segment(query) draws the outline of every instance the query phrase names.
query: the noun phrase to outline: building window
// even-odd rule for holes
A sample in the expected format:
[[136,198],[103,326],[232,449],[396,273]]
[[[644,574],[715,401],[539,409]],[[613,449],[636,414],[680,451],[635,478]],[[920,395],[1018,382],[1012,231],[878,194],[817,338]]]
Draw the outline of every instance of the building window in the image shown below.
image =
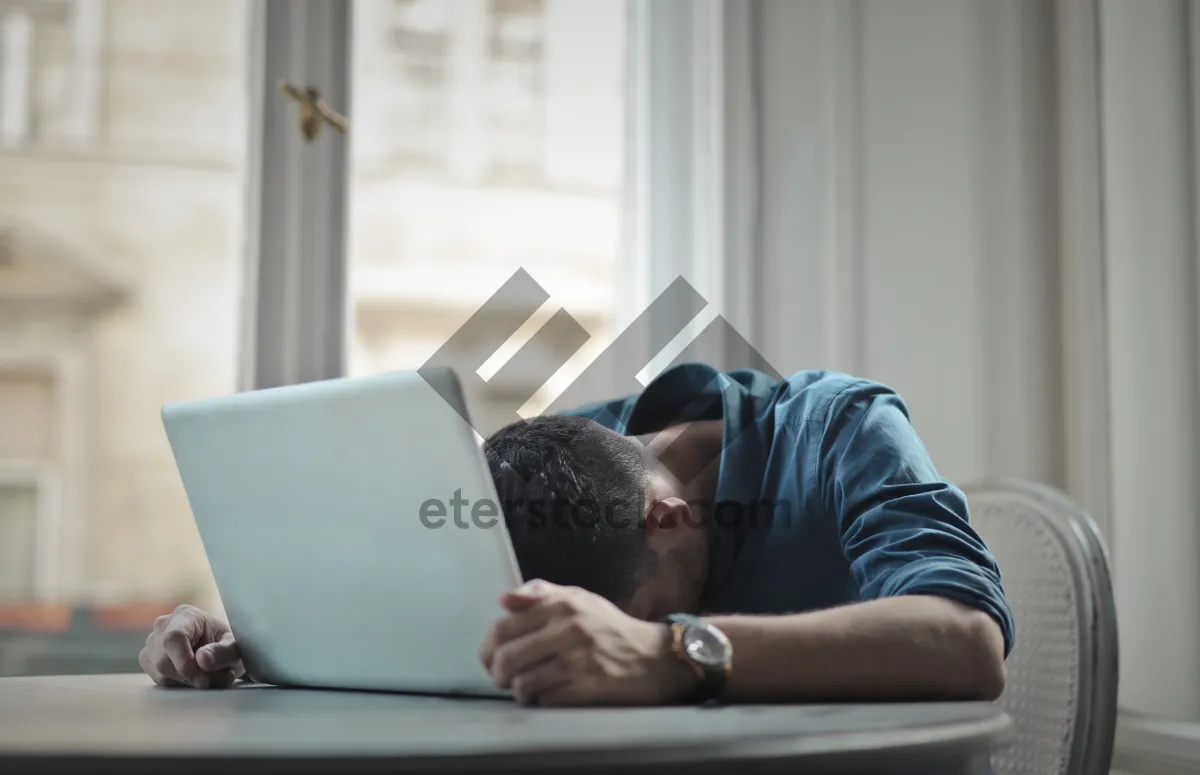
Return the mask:
[[383,63],[379,73],[390,82],[387,90],[371,90],[370,100],[388,105],[382,110],[375,104],[360,106],[376,115],[380,131],[385,132],[388,165],[433,177],[445,176],[463,184],[539,185],[545,177],[546,94],[545,83],[547,8],[546,0],[388,0],[386,8],[365,7],[363,13],[373,15],[385,10],[382,19],[388,30],[380,39],[383,50],[368,59]]
[[489,173],[499,179],[527,179],[540,177],[543,171],[544,123],[545,4],[540,0],[491,0],[488,7],[487,74],[488,84],[484,135],[489,141]]
[[102,38],[103,0],[0,0],[0,146],[9,148],[68,144],[91,140],[94,136],[98,110],[99,85],[98,72]]
[[34,598],[36,591],[36,571],[35,566],[38,505],[38,492],[36,487],[30,484],[7,484],[0,481],[0,603],[11,602],[25,602]]
[[451,37],[448,9],[451,5],[439,0],[392,0],[388,52],[397,87],[389,96],[393,109],[390,120],[396,160],[410,166],[442,167],[446,160],[449,104]]
[[55,438],[58,427],[56,412],[56,386],[52,376],[44,371],[22,368],[7,368],[0,372],[0,444],[0,602],[27,602],[36,596],[38,548],[37,543],[39,509],[38,472],[46,470],[56,462]]

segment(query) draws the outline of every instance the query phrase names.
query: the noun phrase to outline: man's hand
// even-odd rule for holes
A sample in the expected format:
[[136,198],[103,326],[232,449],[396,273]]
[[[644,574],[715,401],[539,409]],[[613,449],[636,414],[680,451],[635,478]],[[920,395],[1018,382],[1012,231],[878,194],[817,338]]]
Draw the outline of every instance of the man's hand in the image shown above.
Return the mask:
[[245,674],[232,632],[226,623],[194,607],[185,605],[176,609],[173,613],[158,618],[139,655],[139,665],[160,686],[188,686],[196,688],[228,688]]
[[511,689],[520,703],[546,706],[620,704],[641,705],[671,702],[684,696],[697,679],[691,669],[672,654],[669,627],[629,617],[606,599],[581,589],[533,581],[502,597],[500,603],[509,612],[491,628],[479,656],[500,689]]

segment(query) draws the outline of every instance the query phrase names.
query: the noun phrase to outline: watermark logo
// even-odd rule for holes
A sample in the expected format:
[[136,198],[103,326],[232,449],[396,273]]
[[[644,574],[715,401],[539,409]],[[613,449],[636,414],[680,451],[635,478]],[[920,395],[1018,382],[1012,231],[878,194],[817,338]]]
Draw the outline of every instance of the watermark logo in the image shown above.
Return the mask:
[[[548,528],[589,530],[602,525],[611,530],[622,530],[639,523],[641,514],[615,508],[611,505],[586,500],[567,505],[551,497],[541,498],[523,498],[513,505],[529,515],[523,529],[534,531]],[[690,527],[698,527],[708,520],[719,527],[726,528],[742,525],[754,528],[779,526],[791,527],[796,511],[793,503],[785,499],[752,499],[745,503],[729,501],[711,504],[699,499],[687,501],[689,509],[683,520]],[[500,505],[490,498],[472,500],[463,496],[459,489],[447,500],[432,498],[423,502],[419,511],[419,518],[423,526],[431,530],[451,526],[461,529],[491,529],[502,519]]]
[[[587,365],[552,402],[545,413],[554,414],[587,406],[596,408],[588,415],[598,423],[628,435],[637,433],[651,445],[658,431],[694,420],[722,418],[726,392],[743,389],[735,380],[750,375],[745,371],[731,379],[726,375],[735,370],[749,370],[776,381],[781,375],[723,316],[715,316],[658,375],[684,363],[702,363],[712,368],[707,379],[681,379],[656,409],[655,428],[626,427],[602,402],[640,395],[646,388],[637,377],[678,336],[688,329],[709,304],[693,286],[680,276],[652,301],[645,310]],[[549,299],[550,295],[526,270],[518,270],[420,367],[427,380],[469,424],[472,420],[452,385],[431,377],[437,368],[453,370],[466,396],[483,392],[490,381],[533,386],[527,396],[504,390],[498,399],[502,426],[522,419],[518,412],[590,339],[587,330],[561,307],[486,381],[478,372]],[[457,497],[449,502],[429,501],[422,507],[421,519],[429,528],[451,523],[460,526],[493,524],[500,510],[489,503],[459,503]],[[688,471],[670,471],[684,485],[719,461],[723,453],[737,442],[726,423],[721,445],[709,460],[697,461],[691,455]],[[729,504],[713,504],[713,510],[750,508],[757,516],[765,504]],[[565,518],[574,526],[586,526],[578,513]],[[768,519],[776,520],[779,504],[767,505]],[[671,441],[671,445],[687,443],[687,431]],[[548,524],[560,525],[562,515],[549,517]]]
[[[551,414],[582,406],[605,394],[614,399],[643,392],[644,387],[636,376],[705,309],[708,303],[684,277],[678,277],[559,394],[546,411]],[[477,372],[550,299],[549,293],[523,268],[514,273],[420,368],[441,367],[453,369],[468,396],[486,387],[487,383]],[[591,339],[584,327],[561,307],[492,377],[492,381],[539,386],[528,394],[499,398],[504,424],[521,420],[518,410]],[[720,372],[748,368],[778,379],[781,374],[721,315],[713,319],[666,368],[687,362],[706,362]],[[677,397],[680,421],[701,415],[714,400],[720,400],[721,384],[695,385],[690,394]],[[600,412],[594,419],[612,428],[618,418]],[[448,387],[430,382],[441,392]]]

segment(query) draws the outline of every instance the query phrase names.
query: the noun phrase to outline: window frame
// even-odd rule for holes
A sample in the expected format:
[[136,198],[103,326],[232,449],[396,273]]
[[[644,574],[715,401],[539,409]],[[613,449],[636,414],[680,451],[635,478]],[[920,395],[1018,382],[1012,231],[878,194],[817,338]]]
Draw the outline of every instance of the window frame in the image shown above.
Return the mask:
[[[626,191],[625,234],[622,266],[630,288],[621,295],[616,318],[618,328],[628,325],[676,278],[683,277],[703,296],[708,306],[660,353],[645,343],[640,356],[648,365],[640,377],[645,383],[675,358],[711,322],[720,315],[752,343],[760,338],[755,312],[754,285],[761,256],[754,234],[758,208],[757,175],[758,122],[753,113],[753,36],[760,5],[736,0],[692,0],[688,2],[629,0]],[[702,355],[716,364],[726,361],[726,352],[706,352]],[[691,191],[691,197],[679,197],[678,191]]]
[[[331,106],[349,117],[353,127],[352,85],[354,0],[265,0],[250,7],[248,79],[249,112],[245,210],[245,230],[238,380],[241,391],[340,377],[349,370],[353,308],[349,296],[349,262],[347,236],[350,165],[350,137],[325,132],[313,143],[304,143],[296,128],[295,107],[279,92],[279,80],[286,79],[299,86],[315,85]],[[715,9],[729,0],[704,0]],[[631,294],[618,292],[617,297],[624,301]]]
[[[67,63],[68,81],[65,100],[71,107],[61,127],[56,127],[56,133],[67,146],[87,146],[95,140],[101,113],[102,86],[100,61],[103,54],[103,41],[106,6],[105,0],[60,0],[61,7],[67,16],[66,30],[72,41],[72,55]],[[17,85],[18,102],[7,104],[12,97],[0,89],[0,149],[25,152],[55,150],[58,144],[47,144],[32,131],[36,128],[36,108],[31,104],[36,101],[37,73],[32,59],[36,54],[31,47],[17,74],[12,76],[5,72],[4,54],[0,51],[0,80],[11,78],[10,84]],[[10,0],[5,7],[0,5],[0,38],[5,36],[10,16],[20,14],[30,19],[30,34],[36,38],[36,22],[31,18],[48,11],[29,0]]]
[[297,108],[281,93],[279,85],[284,79],[300,87],[315,86],[332,108],[350,117],[353,0],[268,0],[250,5],[248,88],[250,102],[246,192],[245,251],[239,377],[240,389],[256,389],[340,377],[346,372],[347,292],[346,219],[348,201],[349,135],[339,135],[326,127],[312,143],[305,140],[299,132]]
[[0,459],[0,489],[10,488],[30,488],[34,491],[36,508],[34,512],[32,597],[34,601],[46,601],[54,599],[53,591],[57,581],[58,539],[60,532],[62,512],[61,506],[63,492],[59,467],[53,463],[37,460]]
[[68,488],[64,483],[66,471],[75,472],[72,481],[87,482],[88,463],[85,418],[88,392],[81,358],[67,350],[7,347],[0,344],[0,374],[10,368],[25,370],[32,368],[47,375],[51,380],[56,394],[53,410],[56,457],[51,460],[35,458],[0,458],[0,486],[33,486],[37,492],[37,505],[34,554],[34,601],[51,601],[83,593],[78,574],[83,562],[88,525],[83,518],[82,487]]

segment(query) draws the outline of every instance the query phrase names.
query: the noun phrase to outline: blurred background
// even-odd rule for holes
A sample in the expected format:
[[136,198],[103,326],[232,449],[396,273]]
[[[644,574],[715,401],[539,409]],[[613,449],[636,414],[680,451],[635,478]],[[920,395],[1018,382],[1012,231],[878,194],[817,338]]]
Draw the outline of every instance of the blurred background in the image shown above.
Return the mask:
[[[1121,630],[1122,706],[1129,712],[1172,721],[1171,734],[1200,755],[1200,272],[1195,224],[1200,220],[1200,2],[1176,0],[354,0],[0,0],[0,675],[136,670],[136,653],[154,617],[182,602],[220,606],[158,416],[161,404],[298,379],[418,367],[518,268],[529,272],[551,298],[505,350],[510,354],[561,306],[592,335],[582,350],[565,341],[546,357],[565,364],[547,384],[479,383],[468,396],[482,430],[515,405],[536,414],[675,277],[685,276],[710,302],[701,318],[641,372],[643,382],[680,352],[707,321],[723,319],[781,372],[826,367],[880,380],[900,390],[943,475],[959,482],[1006,475],[1055,485],[1086,507],[1102,528],[1112,556]],[[279,78],[317,87],[350,128],[305,141]],[[735,357],[718,342],[710,359]]]

